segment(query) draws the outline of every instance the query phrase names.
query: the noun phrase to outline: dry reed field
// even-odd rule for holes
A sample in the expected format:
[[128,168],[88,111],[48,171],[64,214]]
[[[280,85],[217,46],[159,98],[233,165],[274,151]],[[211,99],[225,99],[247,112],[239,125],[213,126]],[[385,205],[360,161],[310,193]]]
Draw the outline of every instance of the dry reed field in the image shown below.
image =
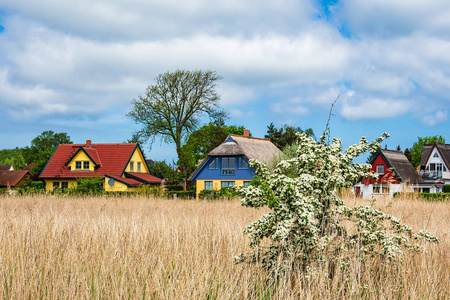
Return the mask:
[[[134,197],[58,197],[37,195],[16,197],[0,196],[0,290],[3,298],[24,299],[96,298],[165,299],[393,299],[450,299],[450,203],[428,203],[416,199],[380,200],[374,205],[400,218],[415,229],[426,229],[439,237],[440,243],[436,245],[425,245],[426,253],[406,254],[400,266],[374,259],[370,268],[355,259],[345,270],[338,268],[331,278],[325,267],[306,276],[295,272],[276,282],[266,281],[267,275],[256,265],[234,264],[233,257],[248,249],[248,238],[242,232],[244,227],[261,216],[265,211],[241,207],[239,201],[180,201]],[[348,205],[369,203],[347,196]]]

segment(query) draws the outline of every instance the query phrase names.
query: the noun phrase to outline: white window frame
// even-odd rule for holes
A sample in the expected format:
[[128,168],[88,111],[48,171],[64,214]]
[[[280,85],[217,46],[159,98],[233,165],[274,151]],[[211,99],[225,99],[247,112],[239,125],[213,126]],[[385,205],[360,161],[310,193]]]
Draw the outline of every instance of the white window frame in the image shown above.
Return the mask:
[[[222,157],[221,161],[222,163],[221,170],[221,174],[224,175],[235,175],[236,164],[236,160],[235,157]],[[230,167],[230,163],[232,162],[233,167]]]
[[233,186],[235,186],[235,181],[221,181],[221,188]]
[[[207,190],[213,190],[213,181],[205,181],[204,184],[204,189]],[[209,187],[210,184],[210,189]]]
[[[385,174],[384,171],[384,165],[382,164],[377,164],[376,167],[376,173],[380,175],[384,175]],[[380,172],[380,167],[382,168]]]

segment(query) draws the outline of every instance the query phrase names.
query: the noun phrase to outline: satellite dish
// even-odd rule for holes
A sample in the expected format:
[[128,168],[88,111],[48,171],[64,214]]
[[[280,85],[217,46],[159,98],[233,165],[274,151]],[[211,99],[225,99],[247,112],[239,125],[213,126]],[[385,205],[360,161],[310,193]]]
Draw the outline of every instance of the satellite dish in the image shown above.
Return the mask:
[[108,181],[108,185],[113,186],[115,184],[115,180],[112,178],[111,177]]

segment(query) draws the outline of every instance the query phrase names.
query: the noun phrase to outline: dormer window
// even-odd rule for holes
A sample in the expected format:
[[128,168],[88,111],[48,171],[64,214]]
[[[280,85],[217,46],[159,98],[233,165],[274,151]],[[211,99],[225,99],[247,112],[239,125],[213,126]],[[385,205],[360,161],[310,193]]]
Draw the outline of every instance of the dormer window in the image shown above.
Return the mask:
[[130,171],[134,171],[134,162],[130,162]]
[[141,169],[141,162],[137,162],[137,171],[139,171],[140,173]]
[[380,175],[384,175],[384,165],[376,165],[376,173]]
[[248,169],[249,167],[248,163],[246,162],[244,158],[240,157],[239,160],[239,169]]
[[82,165],[82,162],[80,161],[76,161],[75,164],[75,169],[77,169],[77,170],[81,169]]
[[221,174],[224,175],[234,175],[235,173],[235,157],[223,157],[222,160],[222,170]]
[[83,169],[89,169],[89,161],[84,161],[83,164]]

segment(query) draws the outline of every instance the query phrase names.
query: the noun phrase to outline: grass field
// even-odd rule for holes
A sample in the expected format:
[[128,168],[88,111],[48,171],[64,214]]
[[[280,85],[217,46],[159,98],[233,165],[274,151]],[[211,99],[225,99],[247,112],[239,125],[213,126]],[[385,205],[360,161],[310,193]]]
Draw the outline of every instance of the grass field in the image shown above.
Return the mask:
[[[326,271],[319,271],[307,277],[296,272],[274,284],[265,281],[266,275],[257,265],[234,264],[233,257],[248,249],[248,238],[242,232],[244,227],[261,215],[265,211],[241,207],[238,201],[180,201],[140,198],[127,198],[103,197],[81,198],[42,196],[0,197],[0,290],[3,298],[25,299],[48,298],[213,299],[377,299],[450,299],[450,203],[432,203],[415,200],[379,200],[375,205],[398,217],[415,229],[426,229],[439,237],[439,245],[425,245],[427,251],[422,254],[407,254],[397,267],[375,259],[371,268],[365,268],[355,259],[345,271],[338,270],[331,280]],[[357,204],[355,199],[347,196],[349,206]]]

